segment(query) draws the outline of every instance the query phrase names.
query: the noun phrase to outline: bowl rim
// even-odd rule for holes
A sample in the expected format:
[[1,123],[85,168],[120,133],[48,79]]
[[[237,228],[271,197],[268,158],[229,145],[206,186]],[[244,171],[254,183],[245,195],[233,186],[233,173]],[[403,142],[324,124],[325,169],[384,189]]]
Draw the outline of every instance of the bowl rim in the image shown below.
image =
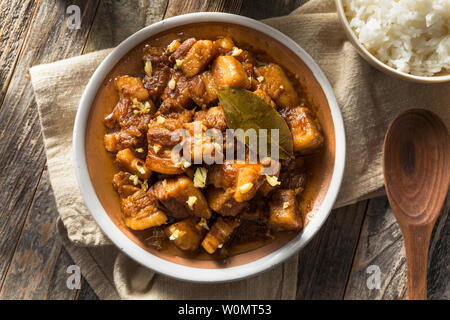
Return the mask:
[[[341,113],[331,85],[323,72],[313,60],[301,47],[288,37],[279,31],[263,23],[250,18],[232,14],[231,13],[191,13],[166,19],[146,27],[131,35],[117,46],[102,62],[98,67],[87,84],[80,101],[75,121],[73,135],[73,160],[75,172],[81,194],[90,213],[100,228],[113,243],[124,253],[140,264],[152,270],[169,277],[181,280],[204,283],[219,282],[238,280],[253,276],[269,269],[284,261],[304,247],[308,243],[321,227],[330,213],[338,194],[344,173],[346,146],[344,125]],[[153,255],[128,238],[112,221],[98,199],[89,176],[85,154],[85,136],[88,118],[91,106],[99,88],[106,76],[121,58],[136,46],[150,37],[163,31],[183,25],[204,22],[217,22],[230,23],[254,29],[276,39],[282,43],[302,60],[311,71],[321,87],[328,102],[334,127],[335,141],[335,158],[332,176],[328,190],[318,211],[305,229],[289,242],[277,250],[257,260],[241,265],[229,268],[205,269],[185,266],[170,262]]]
[[368,62],[373,66],[382,71],[390,75],[392,75],[398,78],[405,79],[413,82],[424,83],[441,83],[450,81],[450,75],[428,76],[420,76],[406,73],[398,70],[384,63],[366,49],[359,40],[350,25],[345,13],[343,6],[342,0],[335,0],[336,7],[338,16],[340,21],[344,28],[346,34],[350,41],[356,48],[361,56]]

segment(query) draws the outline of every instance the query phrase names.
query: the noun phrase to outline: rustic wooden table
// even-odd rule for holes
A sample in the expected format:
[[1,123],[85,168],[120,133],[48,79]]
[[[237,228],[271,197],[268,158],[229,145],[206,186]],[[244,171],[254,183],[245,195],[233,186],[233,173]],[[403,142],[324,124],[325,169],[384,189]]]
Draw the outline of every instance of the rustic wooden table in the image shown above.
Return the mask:
[[[28,73],[29,67],[117,45],[124,38],[145,26],[165,18],[183,13],[199,11],[221,11],[235,13],[258,19],[284,15],[301,5],[305,0],[118,0],[38,1],[28,0],[0,0],[0,87],[0,205],[0,299],[97,299],[96,295],[83,278],[80,290],[71,290],[66,287],[67,267],[74,263],[60,242],[55,227],[57,212],[49,179],[39,120]],[[299,261],[297,299],[401,299],[405,297],[406,267],[402,237],[386,198],[382,196],[339,209],[333,212],[320,232],[300,254]],[[447,204],[436,224],[430,250],[428,278],[428,298],[450,299],[450,223]],[[68,15],[66,11],[69,5],[77,5],[81,10],[81,28],[77,30],[68,29]],[[369,271],[380,269],[380,288],[373,288]]]

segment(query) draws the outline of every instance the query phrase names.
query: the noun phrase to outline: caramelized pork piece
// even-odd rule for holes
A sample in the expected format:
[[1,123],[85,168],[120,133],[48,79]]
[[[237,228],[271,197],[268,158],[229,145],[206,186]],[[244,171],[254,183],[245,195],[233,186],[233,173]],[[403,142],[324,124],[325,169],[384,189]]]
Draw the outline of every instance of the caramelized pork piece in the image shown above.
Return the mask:
[[235,191],[233,197],[238,202],[244,202],[249,200],[253,198],[256,194],[259,188],[261,187],[265,180],[265,177],[262,173],[263,166],[260,164],[247,164],[239,168],[236,178],[235,188],[234,189]]
[[147,179],[151,176],[152,171],[148,169],[145,165],[144,160],[137,158],[131,150],[131,149],[127,148],[118,152],[116,155],[116,160],[121,167],[137,176],[141,179]]
[[181,219],[194,216],[210,219],[211,213],[206,199],[200,190],[194,186],[192,180],[185,176],[180,176],[176,178],[159,181],[151,187],[154,196],[155,195],[168,211],[168,214],[177,219]]
[[150,170],[164,174],[179,174],[184,171],[180,168],[175,166],[175,164],[172,160],[172,147],[181,142],[181,136],[177,130],[184,128],[179,119],[167,119],[161,116],[153,120],[152,124],[149,126],[147,134],[148,147],[148,151],[145,164]]
[[240,202],[235,201],[233,197],[233,193],[232,189],[225,190],[220,188],[212,188],[207,190],[206,196],[208,200],[208,203],[211,209],[223,216],[236,216],[240,212],[246,207],[246,203]]
[[190,153],[188,154],[183,153],[183,156],[191,162],[197,164],[202,163],[211,164],[223,160],[223,155],[221,147],[215,140],[216,137],[220,138],[222,135],[221,131],[205,132],[208,128],[200,121],[194,121],[189,123],[185,123],[184,127],[189,134],[183,142],[185,148],[182,150]]
[[155,102],[159,100],[163,92],[167,86],[169,81],[171,78],[172,69],[166,65],[160,65],[152,68],[152,76],[146,75],[143,81],[145,87],[148,91],[149,95]]
[[270,213],[268,223],[273,227],[280,230],[299,230],[302,228],[303,224],[302,218],[299,211],[297,202],[294,190],[284,189],[278,189],[273,192],[269,203],[270,209]]
[[207,106],[217,101],[217,94],[215,89],[215,85],[212,73],[209,71],[205,71],[192,78],[189,82],[189,94],[191,99],[199,106]]
[[237,59],[232,56],[218,56],[214,61],[212,65],[212,71],[214,78],[214,83],[218,86],[227,87],[231,87],[249,89],[250,87],[250,81],[248,78],[247,74],[242,65]]
[[115,152],[141,144],[145,135],[142,134],[140,130],[134,129],[128,129],[104,135],[104,141],[105,147],[108,152]]
[[276,64],[272,63],[265,66],[257,67],[255,72],[255,76],[260,78],[261,82],[258,82],[257,89],[261,89],[267,93],[275,102],[279,106],[286,108],[293,108],[299,105],[300,101],[298,95],[291,82],[281,67]]
[[228,217],[224,218],[219,216],[212,226],[210,230],[206,235],[202,242],[202,246],[209,254],[213,254],[218,248],[221,248],[228,239],[232,233],[234,229],[240,225],[240,220],[236,218]]
[[149,93],[145,88],[141,79],[139,78],[127,76],[121,76],[116,78],[115,83],[117,89],[122,97],[127,97],[131,99],[135,98],[140,101],[146,101],[149,97]]
[[113,176],[113,185],[115,189],[118,193],[121,198],[125,198],[140,190],[140,189],[139,185],[134,183],[132,179],[132,175],[131,174],[121,171]]
[[175,223],[165,228],[165,231],[170,240],[179,248],[182,250],[190,251],[194,251],[198,249],[206,229],[199,225],[198,220],[200,219],[193,217]]
[[232,51],[235,46],[234,42],[233,41],[230,37],[225,37],[214,41],[214,43],[213,43],[219,55],[224,55],[229,52]]
[[197,41],[196,38],[189,38],[184,41],[181,44],[170,56],[169,59],[170,61],[175,63],[177,59],[182,59],[196,42]]
[[208,40],[197,40],[189,50],[185,57],[182,61],[181,68],[186,77],[192,77],[204,70],[209,63],[214,57],[216,55],[216,51],[212,41]]
[[202,110],[195,113],[194,118],[195,121],[201,121],[203,125],[204,125],[208,128],[212,128],[217,129],[222,131],[226,129],[227,127],[224,113],[221,107],[212,107],[206,110]]
[[256,63],[254,59],[251,55],[249,51],[240,49],[238,49],[236,54],[234,55],[233,55],[242,65],[248,77],[250,77],[254,76],[254,67],[255,63]]
[[143,50],[143,59],[144,63],[148,61],[150,61],[152,65],[153,69],[162,65],[167,65],[169,61],[169,52],[163,48],[158,47],[154,47],[150,45],[146,45]]
[[262,174],[263,166],[262,164],[255,164],[237,161],[230,161],[226,160],[223,164],[215,165],[210,168],[207,180],[207,183],[213,185],[217,188],[223,188],[228,192],[232,192],[234,200],[238,202],[244,202],[249,200],[255,196],[259,188],[261,187],[265,180],[265,175]]
[[137,130],[144,134],[147,129],[147,125],[150,121],[156,109],[152,101],[141,102],[136,99],[131,100],[128,98],[121,98],[116,105],[111,114],[107,115],[104,120],[109,128],[119,127],[124,130],[130,130],[129,132],[131,135],[133,130]]
[[175,71],[171,73],[171,77],[167,84],[166,88],[165,88],[161,97],[164,100],[169,99],[176,100],[176,105],[184,108],[188,106],[191,101],[189,93],[188,82],[185,77],[181,71]]
[[320,129],[320,125],[313,115],[309,108],[302,107],[298,107],[291,109],[285,111],[285,118],[288,125],[290,127],[293,139],[293,143],[294,151],[298,152],[301,154],[308,154],[317,150],[322,144],[324,140]]
[[158,203],[155,197],[148,192],[140,190],[122,200],[122,211],[125,224],[130,228],[134,230],[142,230],[163,225],[167,222],[167,217],[163,211],[158,208]]

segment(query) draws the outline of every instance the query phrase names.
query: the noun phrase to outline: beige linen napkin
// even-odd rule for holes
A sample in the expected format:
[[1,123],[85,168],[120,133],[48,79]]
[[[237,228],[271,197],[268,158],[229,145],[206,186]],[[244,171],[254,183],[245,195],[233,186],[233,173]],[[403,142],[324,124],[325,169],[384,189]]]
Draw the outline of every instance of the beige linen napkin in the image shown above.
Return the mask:
[[[49,172],[60,216],[58,227],[67,249],[98,296],[104,298],[185,299],[229,298],[242,299],[294,299],[297,286],[297,260],[295,256],[282,265],[251,279],[220,285],[220,290],[214,285],[193,284],[174,280],[156,274],[137,264],[119,252],[100,231],[87,210],[80,195],[74,174],[71,157],[73,123],[81,94],[91,75],[111,49],[101,51],[45,65],[35,66],[30,71],[41,121],[47,155]],[[428,85],[411,83],[391,77],[373,68],[361,58],[346,38],[338,19],[332,0],[312,0],[287,16],[264,21],[283,32],[303,47],[321,67],[332,84],[344,118],[347,140],[347,159],[345,176],[336,206],[342,206],[356,201],[383,186],[381,155],[383,137],[389,123],[398,113],[410,108],[427,108],[441,116],[446,124],[450,125],[450,83]]]

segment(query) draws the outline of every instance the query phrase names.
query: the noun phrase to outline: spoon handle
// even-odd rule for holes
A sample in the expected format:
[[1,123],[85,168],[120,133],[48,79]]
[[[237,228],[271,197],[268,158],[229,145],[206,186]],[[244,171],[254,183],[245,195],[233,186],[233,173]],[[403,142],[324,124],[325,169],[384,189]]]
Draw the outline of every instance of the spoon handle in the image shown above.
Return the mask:
[[402,233],[404,238],[406,254],[408,274],[408,300],[423,300],[427,299],[427,273],[428,251],[428,247],[430,240],[433,224],[419,225],[407,225],[401,226]]

